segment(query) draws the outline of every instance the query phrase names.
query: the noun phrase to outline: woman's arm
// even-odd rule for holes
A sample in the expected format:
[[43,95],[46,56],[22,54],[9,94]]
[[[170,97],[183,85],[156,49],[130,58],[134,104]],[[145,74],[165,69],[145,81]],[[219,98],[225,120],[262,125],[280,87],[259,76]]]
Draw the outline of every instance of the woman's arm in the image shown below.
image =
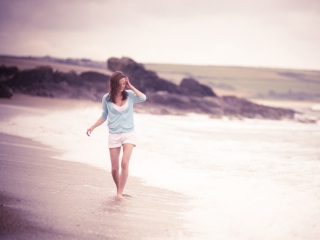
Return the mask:
[[95,124],[94,124],[90,127],[86,130],[88,131],[86,133],[89,137],[91,133],[94,129],[95,128],[99,126],[106,121],[108,114],[107,103],[106,101],[107,95],[104,95],[102,99],[102,111],[103,109],[101,117],[97,120]]
[[130,82],[128,77],[126,77],[127,82],[126,83],[127,88],[131,89],[137,96],[138,98],[142,98],[140,97],[144,96],[144,94],[134,87]]
[[93,124],[89,129],[88,127],[86,134],[90,137],[91,132],[95,129],[93,128],[95,128],[101,125],[105,120],[105,118],[104,120],[101,116],[96,122],[97,123]]

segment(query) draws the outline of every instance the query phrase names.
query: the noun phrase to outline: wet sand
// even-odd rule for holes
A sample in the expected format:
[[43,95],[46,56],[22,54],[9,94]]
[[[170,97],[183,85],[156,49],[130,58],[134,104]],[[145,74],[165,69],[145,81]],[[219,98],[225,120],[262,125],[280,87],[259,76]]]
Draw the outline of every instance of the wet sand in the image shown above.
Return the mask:
[[35,110],[38,109],[54,110],[65,109],[71,109],[77,107],[84,107],[101,106],[101,102],[96,102],[88,100],[65,99],[51,98],[32,96],[19,93],[14,93],[14,94],[11,99],[4,98],[0,98],[0,104],[7,105],[13,105],[19,107],[17,106],[29,107]]
[[[179,193],[148,186],[144,186],[138,178],[129,177],[126,188],[125,199],[120,200],[115,195],[115,187],[109,172],[83,164],[55,159],[61,152],[29,139],[0,133],[0,239],[7,239],[155,239],[185,239],[192,235],[186,227],[187,223],[183,217],[183,213],[190,210],[188,204],[189,198]],[[18,114],[24,114],[19,111],[10,113],[11,109],[5,109],[2,104],[14,104],[19,105],[16,100],[8,102],[0,101],[1,119]],[[21,96],[20,102],[25,106],[30,104],[30,98]],[[68,105],[68,101],[61,101],[62,106]],[[48,99],[50,100],[59,103],[59,101]]]

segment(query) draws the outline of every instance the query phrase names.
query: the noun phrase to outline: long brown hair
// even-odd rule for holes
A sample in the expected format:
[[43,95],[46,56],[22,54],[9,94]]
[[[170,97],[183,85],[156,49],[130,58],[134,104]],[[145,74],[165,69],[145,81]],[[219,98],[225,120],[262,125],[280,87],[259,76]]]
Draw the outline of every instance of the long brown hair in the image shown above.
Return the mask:
[[[125,76],[122,72],[119,71],[115,71],[111,76],[109,80],[109,94],[107,100],[107,101],[111,101],[111,102],[115,103],[115,98],[120,85],[119,83],[120,79],[125,78],[126,78],[126,74]],[[128,96],[128,94],[125,90],[121,93],[122,95],[122,100],[126,100]]]

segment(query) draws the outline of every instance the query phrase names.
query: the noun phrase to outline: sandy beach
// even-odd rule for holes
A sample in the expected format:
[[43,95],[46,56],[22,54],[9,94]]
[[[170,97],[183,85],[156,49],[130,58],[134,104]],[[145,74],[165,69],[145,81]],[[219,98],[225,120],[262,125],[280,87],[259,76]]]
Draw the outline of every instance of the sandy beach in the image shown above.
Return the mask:
[[[178,239],[193,234],[184,227],[185,221],[181,216],[182,212],[188,211],[188,198],[182,194],[154,187],[144,186],[138,178],[130,177],[128,181],[125,193],[125,199],[121,200],[115,197],[115,187],[109,171],[79,163],[59,160],[56,158],[61,155],[61,151],[32,140],[7,134],[0,133],[0,239]],[[55,102],[54,107],[51,103],[51,108],[70,107],[67,100],[60,100],[44,99],[40,104],[37,98],[25,96],[16,96],[13,100],[0,99],[1,119],[24,114],[25,109],[13,108],[6,108],[7,104],[19,106],[29,107],[41,114],[41,109],[47,108],[49,103]],[[79,104],[92,104],[89,102],[79,102]]]
[[252,239],[267,240],[299,239],[316,240],[320,237],[320,197],[319,192],[320,172],[320,123],[307,124],[294,121],[278,121],[255,119],[213,119],[206,115],[192,114],[182,116],[135,113],[135,123],[139,141],[130,161],[130,176],[125,190],[126,198],[120,201],[115,196],[115,188],[110,173],[110,163],[107,143],[108,127],[104,124],[87,137],[84,130],[101,115],[101,103],[80,100],[52,99],[15,94],[12,99],[0,99],[0,197],[0,227],[1,239],[159,239],[207,240],[211,239],[242,240]]

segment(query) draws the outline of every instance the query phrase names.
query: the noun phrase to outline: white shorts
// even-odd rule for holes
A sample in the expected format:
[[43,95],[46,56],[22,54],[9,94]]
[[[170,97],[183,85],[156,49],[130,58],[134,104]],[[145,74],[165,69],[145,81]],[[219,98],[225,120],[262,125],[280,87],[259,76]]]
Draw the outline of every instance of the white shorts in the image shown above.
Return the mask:
[[126,143],[133,144],[135,147],[137,144],[137,139],[136,132],[134,131],[129,131],[131,132],[117,133],[109,133],[108,142],[108,147],[111,148],[115,148],[120,147],[124,144]]

